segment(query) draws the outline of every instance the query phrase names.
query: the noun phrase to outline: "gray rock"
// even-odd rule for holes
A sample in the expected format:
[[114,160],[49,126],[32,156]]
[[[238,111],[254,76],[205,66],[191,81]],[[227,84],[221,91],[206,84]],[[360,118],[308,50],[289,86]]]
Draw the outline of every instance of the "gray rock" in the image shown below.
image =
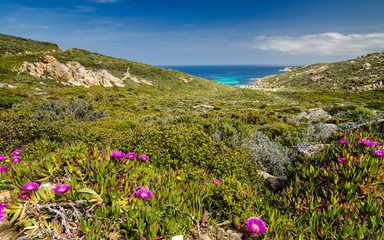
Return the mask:
[[379,122],[379,123],[377,127],[377,131],[383,138],[384,136],[384,119],[381,119]]
[[302,154],[308,157],[312,157],[314,156],[322,150],[323,148],[331,146],[331,144],[315,144],[317,145],[312,145],[308,147],[304,148],[299,147],[297,151]]
[[318,126],[321,132],[321,134],[324,138],[328,138],[331,134],[339,130],[339,127],[337,125],[333,124],[319,124],[319,126]]
[[258,171],[258,175],[263,178],[267,183],[268,181],[269,186],[274,190],[278,190],[284,188],[287,183],[287,177],[285,176],[277,177],[269,174],[269,173],[259,170]]
[[369,63],[365,63],[363,66],[364,71],[365,70],[367,70],[371,69],[372,65]]
[[320,108],[315,108],[313,109],[309,109],[306,111],[301,113],[296,116],[299,120],[304,117],[309,119],[313,121],[314,120],[318,120],[316,119],[323,118],[327,120],[333,117],[328,113],[322,109]]

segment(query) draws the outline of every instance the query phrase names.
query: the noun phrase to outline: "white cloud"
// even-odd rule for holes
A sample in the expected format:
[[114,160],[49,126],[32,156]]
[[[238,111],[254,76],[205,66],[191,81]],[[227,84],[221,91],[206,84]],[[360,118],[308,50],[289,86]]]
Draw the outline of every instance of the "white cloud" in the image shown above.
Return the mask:
[[295,55],[301,54],[318,55],[358,55],[373,52],[379,52],[384,51],[384,33],[358,34],[343,35],[343,34],[332,32],[318,34],[299,36],[298,37],[284,36],[271,36],[273,37],[259,36],[256,37],[254,47],[261,50],[272,50],[289,53]]

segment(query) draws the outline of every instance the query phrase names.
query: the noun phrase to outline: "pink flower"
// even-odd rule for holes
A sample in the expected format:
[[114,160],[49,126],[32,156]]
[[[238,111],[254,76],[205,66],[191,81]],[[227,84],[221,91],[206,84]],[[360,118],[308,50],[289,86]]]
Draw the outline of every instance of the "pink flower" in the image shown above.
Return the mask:
[[20,155],[22,152],[21,150],[15,150],[15,152],[14,150],[12,154],[16,156]]
[[116,151],[114,152],[113,153],[112,151],[111,156],[117,159],[124,159],[125,157],[125,153]]
[[143,161],[148,161],[149,159],[149,157],[145,155],[141,155],[140,154],[139,159]]
[[221,183],[223,182],[217,179],[214,179],[214,184],[216,185],[220,183]]
[[368,140],[363,139],[362,138],[361,143],[367,146],[372,146],[372,142],[371,142]]
[[8,205],[8,202],[2,202],[1,201],[0,206],[2,206],[4,207]]
[[358,137],[357,136],[356,140],[360,140],[362,138]]
[[246,223],[248,230],[254,234],[254,237],[257,234],[261,234],[267,231],[267,228],[265,224],[261,219],[256,217],[252,217],[252,218],[247,219]]
[[1,209],[0,210],[0,222],[2,222],[5,218],[6,214],[5,216],[5,208]]
[[343,144],[348,144],[350,143],[346,140],[340,140],[340,143]]
[[376,145],[381,146],[383,145],[379,142],[374,141],[373,140],[372,145],[378,146]]
[[61,195],[66,193],[69,190],[71,186],[70,186],[66,184],[62,184],[64,185],[58,185],[54,188],[53,189],[54,192]]
[[337,161],[343,163],[345,162],[345,158],[338,158]]
[[2,167],[0,167],[0,171],[3,172],[7,171],[9,167],[7,164],[6,166]]
[[131,152],[127,154],[126,157],[128,159],[132,159],[137,157],[137,154],[133,152]]
[[375,151],[375,153],[377,156],[384,157],[384,150],[378,150],[380,151]]
[[147,199],[151,197],[152,197],[152,192],[149,190],[144,188],[140,188],[142,189],[139,189],[136,193],[137,196],[142,199]]
[[17,156],[15,156],[11,158],[11,162],[17,162],[21,161],[21,157]]
[[22,193],[18,193],[20,194],[18,195],[20,199],[26,199],[30,196],[30,192],[20,192]]
[[26,184],[21,188],[25,191],[29,191],[28,192],[36,190],[39,188],[39,184],[31,182],[30,182]]
[[1,153],[0,156],[0,160],[6,160],[7,158],[7,157],[2,155]]

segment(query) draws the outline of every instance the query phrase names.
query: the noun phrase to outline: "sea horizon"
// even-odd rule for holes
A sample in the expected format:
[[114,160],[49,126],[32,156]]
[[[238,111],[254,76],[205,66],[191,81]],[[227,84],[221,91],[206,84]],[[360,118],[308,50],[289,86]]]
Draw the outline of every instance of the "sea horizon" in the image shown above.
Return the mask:
[[249,85],[254,82],[253,78],[261,78],[272,75],[276,75],[280,74],[285,73],[284,68],[293,66],[281,65],[259,65],[245,64],[243,65],[168,65],[158,66],[163,68],[176,70],[182,72],[198,77],[200,77],[208,79],[232,86],[244,86]]

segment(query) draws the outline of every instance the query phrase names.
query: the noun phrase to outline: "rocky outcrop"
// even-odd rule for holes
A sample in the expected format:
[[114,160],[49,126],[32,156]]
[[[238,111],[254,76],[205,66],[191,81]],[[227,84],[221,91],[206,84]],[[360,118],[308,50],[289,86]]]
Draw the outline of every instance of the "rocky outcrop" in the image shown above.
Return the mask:
[[313,121],[314,120],[316,120],[322,118],[326,120],[332,118],[332,116],[328,113],[322,109],[320,108],[315,108],[313,109],[308,109],[308,110],[297,115],[296,118],[300,120],[300,119],[304,118],[303,117]]
[[123,80],[131,80],[139,83],[140,82],[147,84],[152,85],[149,81],[137,78],[129,73],[129,69],[128,67],[127,72],[122,79],[116,77],[109,73],[107,70],[103,69],[95,71],[87,69],[78,62],[73,61],[67,62],[65,64],[58,61],[52,56],[48,55],[44,55],[41,57],[41,61],[33,63],[24,62],[19,70],[23,72],[29,72],[32,76],[44,78],[48,76],[53,78],[58,79],[64,80],[73,85],[78,86],[82,86],[86,87],[93,86],[97,86],[112,87],[114,83],[117,86],[124,86]]
[[150,85],[152,85],[152,83],[144,79],[140,78],[137,77],[132,75],[129,71],[129,67],[128,67],[126,72],[121,80],[122,80],[122,81],[127,79],[135,82],[140,83],[140,82],[143,83]]
[[380,81],[374,84],[366,85],[358,87],[351,87],[350,91],[351,90],[357,92],[359,92],[371,90],[382,88],[384,87],[384,81]]

